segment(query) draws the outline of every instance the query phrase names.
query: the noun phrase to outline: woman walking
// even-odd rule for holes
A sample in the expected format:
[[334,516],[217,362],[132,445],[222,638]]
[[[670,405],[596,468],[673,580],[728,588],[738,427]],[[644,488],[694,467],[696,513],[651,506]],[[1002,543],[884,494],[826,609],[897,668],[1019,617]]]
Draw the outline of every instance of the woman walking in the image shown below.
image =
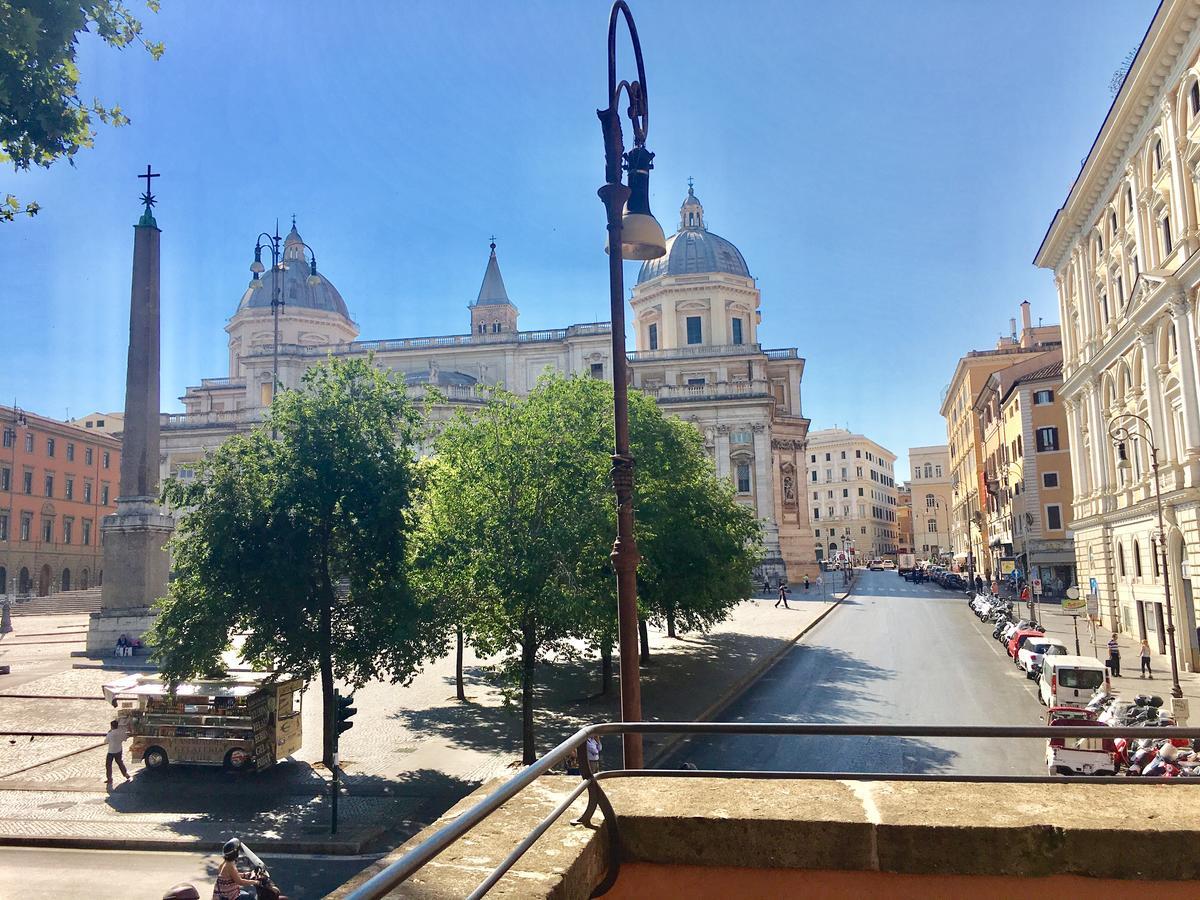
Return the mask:
[[1146,677],[1153,678],[1150,661],[1151,653],[1148,640],[1144,639],[1141,642],[1140,651],[1141,677]]

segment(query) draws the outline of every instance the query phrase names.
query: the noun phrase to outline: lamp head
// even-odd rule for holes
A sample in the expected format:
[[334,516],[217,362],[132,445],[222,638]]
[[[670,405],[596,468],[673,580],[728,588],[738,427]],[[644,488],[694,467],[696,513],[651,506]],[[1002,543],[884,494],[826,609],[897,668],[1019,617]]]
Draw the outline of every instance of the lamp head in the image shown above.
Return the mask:
[[318,273],[315,255],[311,258],[310,269],[310,274],[307,279],[307,285],[314,286],[321,284],[321,278]]
[[250,269],[257,279],[258,275],[265,271],[264,266],[261,260],[261,253],[262,249],[261,244],[256,244],[255,251],[255,257]]
[[[648,260],[658,258],[666,254],[666,239],[662,228],[650,211],[648,196],[649,191],[648,182],[654,154],[640,146],[636,146],[625,155],[629,181],[630,195],[625,207],[622,223],[622,258],[633,260]],[[610,249],[606,241],[606,253]]]
[[1117,459],[1116,467],[1118,471],[1127,474],[1131,469],[1131,464],[1127,455],[1126,445],[1124,441],[1120,441],[1116,443]]

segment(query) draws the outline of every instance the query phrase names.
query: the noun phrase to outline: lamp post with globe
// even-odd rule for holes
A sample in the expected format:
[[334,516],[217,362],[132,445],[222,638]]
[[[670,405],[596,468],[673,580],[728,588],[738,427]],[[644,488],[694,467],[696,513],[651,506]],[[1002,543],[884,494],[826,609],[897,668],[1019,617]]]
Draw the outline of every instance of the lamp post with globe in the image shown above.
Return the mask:
[[[665,232],[650,212],[648,181],[654,155],[645,146],[648,123],[648,97],[644,64],[636,27],[625,0],[615,0],[610,13],[607,41],[608,65],[607,108],[597,111],[603,134],[605,157],[605,182],[598,192],[607,214],[613,377],[615,445],[612,461],[612,479],[617,505],[617,533],[611,556],[617,579],[618,635],[622,721],[631,722],[642,720],[639,663],[636,571],[639,559],[635,538],[633,501],[634,461],[629,448],[628,386],[623,275],[623,260],[653,260],[666,254]],[[638,79],[633,81],[617,80],[616,42],[619,19],[624,18],[633,49]],[[641,734],[623,734],[624,768],[642,768],[643,762]],[[633,132],[633,148],[625,152],[619,107],[622,93],[628,98],[627,115]],[[623,171],[628,171],[628,186],[623,181]]]
[[[1174,622],[1171,594],[1165,526],[1161,492],[1158,449],[1155,443],[1153,429],[1146,419],[1136,414],[1126,412],[1115,415],[1111,421],[1108,434],[1116,449],[1118,470],[1126,479],[1132,467],[1128,455],[1126,445],[1129,440],[1139,439],[1144,441],[1149,452],[1154,485],[1158,525],[1156,538],[1161,556],[1161,570],[1163,574],[1164,604],[1166,611],[1172,680],[1171,696],[1176,699],[1184,697],[1179,681]],[[1121,424],[1121,420],[1130,420],[1141,425],[1144,433],[1140,434]]]

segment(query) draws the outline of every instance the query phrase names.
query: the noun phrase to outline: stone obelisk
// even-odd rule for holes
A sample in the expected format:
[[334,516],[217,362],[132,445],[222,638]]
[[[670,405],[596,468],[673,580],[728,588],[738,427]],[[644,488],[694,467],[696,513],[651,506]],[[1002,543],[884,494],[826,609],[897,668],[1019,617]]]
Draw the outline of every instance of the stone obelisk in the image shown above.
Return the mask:
[[152,603],[166,593],[170,560],[164,546],[175,524],[158,504],[160,429],[160,231],[151,210],[155,202],[150,185],[155,174],[147,165],[146,191],[141,198],[145,209],[135,227],[124,425],[117,512],[104,518],[101,528],[103,559],[102,609],[90,619],[86,651],[91,655],[111,652],[119,635],[140,639],[154,622]]

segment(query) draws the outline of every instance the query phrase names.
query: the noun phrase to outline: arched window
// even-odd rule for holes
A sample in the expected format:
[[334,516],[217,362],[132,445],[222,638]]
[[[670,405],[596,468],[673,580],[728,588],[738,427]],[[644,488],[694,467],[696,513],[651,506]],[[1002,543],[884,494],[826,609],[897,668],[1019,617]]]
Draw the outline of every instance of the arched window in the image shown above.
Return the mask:
[[932,477],[932,468],[931,464],[927,463],[924,466],[924,477],[928,479]]
[[927,494],[925,497],[925,504],[928,509],[933,509],[936,504],[936,500],[935,495],[931,494]]
[[1155,170],[1161,169],[1163,164],[1163,149],[1161,140],[1156,140],[1153,151],[1154,157]]
[[1119,542],[1117,548],[1117,554],[1118,572],[1119,576],[1124,577],[1126,574],[1125,559],[1123,547]]
[[1156,579],[1160,577],[1160,566],[1156,540],[1152,538],[1150,549],[1151,554],[1152,568],[1153,575]]
[[1200,82],[1193,82],[1189,94],[1191,115],[1194,116],[1200,113]]
[[1138,541],[1134,540],[1132,547],[1132,551],[1135,577],[1142,577],[1142,569],[1140,553],[1140,547]]

